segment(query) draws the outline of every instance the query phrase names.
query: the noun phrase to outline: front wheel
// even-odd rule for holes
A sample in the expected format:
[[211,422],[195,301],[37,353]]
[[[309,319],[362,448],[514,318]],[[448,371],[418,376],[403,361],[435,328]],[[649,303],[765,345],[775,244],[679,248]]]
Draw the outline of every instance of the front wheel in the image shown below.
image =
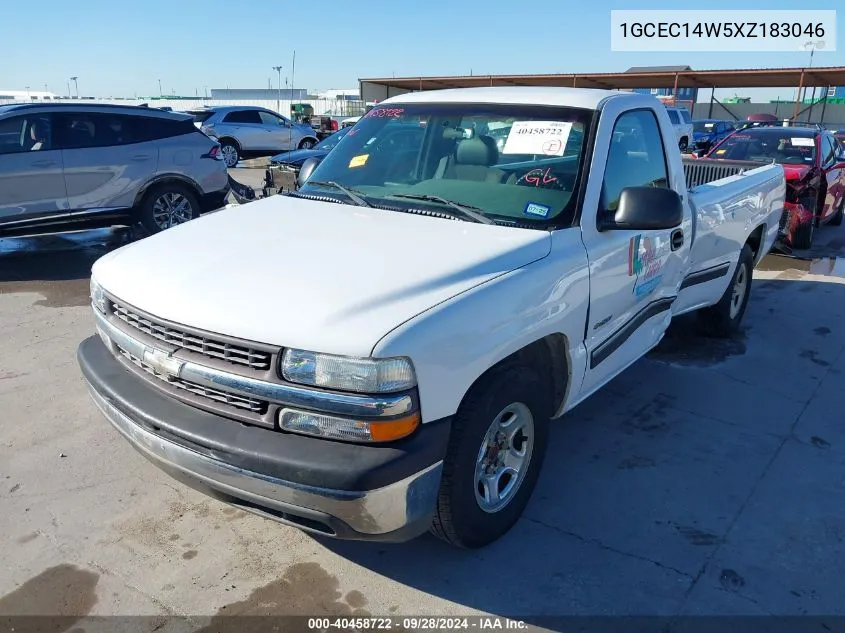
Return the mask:
[[494,369],[474,385],[463,401],[454,419],[432,528],[435,535],[451,544],[466,548],[483,547],[504,535],[519,519],[532,494],[544,460],[551,409],[544,383],[532,369],[511,365]]
[[688,146],[688,139],[685,137],[679,141],[679,149],[683,152],[687,150]]
[[315,144],[314,140],[310,139],[304,139],[299,143],[298,148],[301,149],[309,149],[313,148]]
[[713,306],[700,311],[699,315],[703,328],[708,335],[721,338],[727,338],[737,332],[746,310],[751,288],[753,271],[753,254],[749,246],[745,244],[742,249],[732,280],[719,302]]
[[834,216],[829,220],[829,224],[833,226],[838,226],[842,224],[843,218],[843,214],[845,214],[845,195],[841,200],[837,210]]
[[800,223],[796,228],[793,233],[791,246],[796,249],[807,249],[811,248],[814,236],[815,228],[815,219],[806,222]]

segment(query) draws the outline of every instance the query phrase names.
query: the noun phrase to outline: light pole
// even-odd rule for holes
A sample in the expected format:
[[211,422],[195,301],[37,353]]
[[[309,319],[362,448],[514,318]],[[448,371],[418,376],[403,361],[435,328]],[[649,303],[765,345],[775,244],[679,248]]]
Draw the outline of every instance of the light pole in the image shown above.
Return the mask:
[[[810,52],[810,56],[808,68],[811,68],[813,63],[813,58],[815,50],[824,48],[825,44],[823,40],[816,41],[807,41],[802,45],[802,49],[806,51],[809,50]],[[806,95],[806,87],[803,88],[803,93],[799,99],[803,102]],[[814,88],[814,95],[815,93],[815,86]]]
[[280,106],[281,98],[281,71],[284,66],[278,65],[280,66],[273,66],[273,69],[277,72],[278,76],[278,82],[277,103],[277,112],[281,115],[281,104]]
[[77,79],[78,81],[78,76],[73,76],[69,78],[71,79],[70,80],[74,82],[76,97],[78,100],[79,96],[78,84]]
[[158,79],[158,83],[159,87],[160,97],[163,97],[163,93],[162,88],[161,79]]

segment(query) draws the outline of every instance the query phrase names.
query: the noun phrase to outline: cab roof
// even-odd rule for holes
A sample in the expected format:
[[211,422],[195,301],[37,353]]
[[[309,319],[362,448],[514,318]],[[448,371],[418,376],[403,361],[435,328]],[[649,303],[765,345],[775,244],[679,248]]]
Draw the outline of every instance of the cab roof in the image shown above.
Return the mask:
[[550,87],[483,87],[422,91],[397,95],[381,101],[378,105],[401,103],[408,104],[421,103],[475,103],[508,104],[543,105],[569,107],[596,110],[606,99],[629,99],[634,103],[660,104],[659,100],[651,96],[633,92],[580,88]]

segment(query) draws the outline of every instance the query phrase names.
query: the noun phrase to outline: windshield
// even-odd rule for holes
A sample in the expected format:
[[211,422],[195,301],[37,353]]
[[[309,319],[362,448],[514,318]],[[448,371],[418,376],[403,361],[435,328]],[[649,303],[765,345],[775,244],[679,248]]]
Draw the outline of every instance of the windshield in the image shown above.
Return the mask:
[[[363,197],[372,205],[401,209],[429,209],[451,214],[444,200],[471,208],[494,221],[534,225],[572,221],[585,150],[584,136],[593,111],[572,108],[524,105],[478,104],[380,104],[363,117],[317,167],[308,182],[300,188],[299,193],[349,199],[335,185],[341,185]],[[409,199],[404,196],[424,197],[428,199]]]
[[715,122],[709,121],[697,121],[693,122],[693,132],[702,133],[711,133],[715,131],[716,126]]
[[340,130],[325,138],[314,146],[314,149],[327,150],[332,149],[347,133],[352,128],[345,128]]
[[815,137],[811,136],[796,134],[794,130],[774,128],[750,128],[727,137],[715,150],[713,157],[721,159],[759,161],[769,162],[774,161],[781,164],[811,164],[815,161],[816,151]]

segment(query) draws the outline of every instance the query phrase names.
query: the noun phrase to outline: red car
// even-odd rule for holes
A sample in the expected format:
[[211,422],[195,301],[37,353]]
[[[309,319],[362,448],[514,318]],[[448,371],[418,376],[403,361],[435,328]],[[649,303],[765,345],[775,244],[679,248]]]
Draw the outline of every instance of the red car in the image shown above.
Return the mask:
[[753,161],[766,163],[777,162],[783,166],[787,182],[785,213],[781,225],[782,237],[789,246],[798,249],[810,249],[816,227],[822,224],[841,225],[845,203],[845,153],[834,135],[827,130],[796,127],[751,127],[734,133],[713,147],[705,157],[711,159]]

